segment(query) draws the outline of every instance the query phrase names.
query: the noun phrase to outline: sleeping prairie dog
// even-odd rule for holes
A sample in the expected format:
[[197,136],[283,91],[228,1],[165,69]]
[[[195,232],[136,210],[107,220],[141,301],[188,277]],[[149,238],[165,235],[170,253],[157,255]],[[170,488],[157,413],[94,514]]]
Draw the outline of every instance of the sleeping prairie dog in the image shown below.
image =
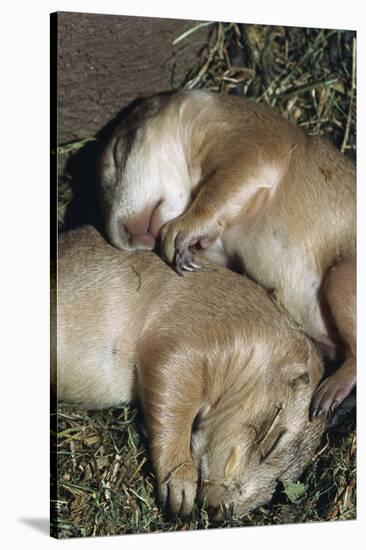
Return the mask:
[[197,268],[192,256],[200,249],[213,260],[227,266],[233,266],[268,289],[275,289],[288,314],[332,357],[342,348],[346,357],[340,368],[320,385],[312,404],[312,414],[335,408],[351,392],[356,380],[356,232],[355,171],[351,162],[325,140],[307,135],[298,127],[268,108],[249,100],[200,90],[163,94],[146,99],[116,129],[101,155],[99,177],[99,188],[107,235],[114,245],[123,250],[153,249],[159,238],[162,256],[180,273]]
[[143,409],[160,501],[175,513],[190,514],[196,497],[206,498],[213,514],[218,515],[221,505],[233,503],[237,514],[241,515],[269,501],[278,482],[297,479],[314,454],[325,425],[325,417],[320,417],[310,422],[308,412],[311,397],[322,376],[322,363],[311,342],[300,333],[290,328],[263,289],[246,278],[221,268],[180,278],[152,252],[120,252],[104,240],[95,229],[85,227],[62,236],[59,242],[57,333],[57,360],[53,365],[52,378],[58,399],[70,401],[91,408],[100,408],[138,400]]

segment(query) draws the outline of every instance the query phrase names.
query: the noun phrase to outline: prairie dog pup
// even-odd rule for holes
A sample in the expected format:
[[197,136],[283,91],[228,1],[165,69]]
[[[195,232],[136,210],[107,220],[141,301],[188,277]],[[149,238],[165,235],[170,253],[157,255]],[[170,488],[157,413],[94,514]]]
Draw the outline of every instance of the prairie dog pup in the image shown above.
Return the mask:
[[330,144],[316,136],[308,136],[299,128],[268,108],[244,98],[203,91],[182,91],[148,98],[116,130],[100,158],[100,192],[108,238],[116,246],[124,250],[152,249],[159,235],[162,255],[179,272],[196,269],[192,256],[197,249],[206,249],[205,256],[230,267],[234,261],[240,270],[268,289],[276,289],[283,305],[298,324],[333,357],[338,349],[344,349],[345,359],[340,368],[320,385],[312,404],[312,414],[333,409],[352,391],[356,381],[356,232],[355,171],[352,163]]
[[94,408],[101,408],[139,399],[143,409],[160,501],[175,513],[190,514],[197,494],[201,500],[206,497],[213,514],[219,514],[220,505],[234,503],[236,514],[243,514],[270,500],[278,480],[297,479],[312,457],[325,426],[324,416],[309,422],[308,409],[312,395],[322,376],[321,362],[310,341],[298,332],[291,329],[261,287],[247,279],[220,267],[206,273],[192,273],[183,278],[178,277],[156,254],[147,252],[121,253],[103,239],[96,230],[86,227],[62,236],[59,242],[58,285],[58,331],[57,368],[53,365],[53,380],[57,379],[57,398]]

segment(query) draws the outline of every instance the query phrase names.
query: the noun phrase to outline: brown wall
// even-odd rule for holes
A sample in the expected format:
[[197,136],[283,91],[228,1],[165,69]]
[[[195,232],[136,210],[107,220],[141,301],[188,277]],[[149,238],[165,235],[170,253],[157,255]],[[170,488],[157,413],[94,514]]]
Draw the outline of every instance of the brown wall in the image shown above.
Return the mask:
[[[197,25],[198,21],[122,16],[59,12],[57,16],[57,44],[58,56],[57,63],[58,81],[57,85],[58,97],[58,143],[62,144],[93,135],[125,106],[138,96],[154,93],[180,86],[187,72],[195,63],[199,51],[207,40],[208,28],[204,27],[195,32],[188,38],[173,46],[172,42],[185,31]],[[175,82],[171,82],[173,66],[176,65],[176,73]]]

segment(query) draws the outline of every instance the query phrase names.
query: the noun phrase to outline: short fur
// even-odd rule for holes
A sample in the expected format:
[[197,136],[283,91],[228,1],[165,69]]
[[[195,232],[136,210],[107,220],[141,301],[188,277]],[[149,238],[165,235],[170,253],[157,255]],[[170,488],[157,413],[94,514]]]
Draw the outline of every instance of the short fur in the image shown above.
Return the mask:
[[245,273],[268,289],[275,289],[284,307],[295,321],[332,356],[343,347],[346,360],[337,372],[322,383],[313,402],[313,414],[335,408],[349,393],[356,383],[356,230],[355,171],[352,163],[330,144],[316,136],[308,136],[299,128],[268,108],[247,99],[202,91],[182,91],[149,98],[118,127],[102,155],[100,166],[100,191],[108,237],[115,246],[124,250],[152,249],[159,234],[162,256],[181,273],[185,269],[192,270],[192,250],[204,248],[211,259]]
[[221,268],[180,278],[152,252],[121,253],[104,240],[95,229],[85,227],[62,236],[59,243],[58,277],[57,360],[53,365],[52,379],[58,398],[93,408],[100,408],[139,400],[143,408],[161,504],[167,504],[172,512],[185,515],[191,512],[197,493],[217,512],[222,505],[233,503],[238,514],[243,514],[270,500],[278,480],[296,479],[313,456],[324,428],[324,417],[311,422],[307,413],[311,397],[323,373],[320,359],[310,341],[299,332],[290,328],[264,290],[248,279]]

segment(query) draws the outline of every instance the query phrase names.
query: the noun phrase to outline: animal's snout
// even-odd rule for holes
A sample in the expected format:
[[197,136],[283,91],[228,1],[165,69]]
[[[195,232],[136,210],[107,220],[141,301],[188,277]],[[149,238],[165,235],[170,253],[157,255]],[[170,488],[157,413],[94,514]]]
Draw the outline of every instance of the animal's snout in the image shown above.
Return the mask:
[[223,517],[223,507],[221,506],[208,506],[208,508],[207,512],[209,517],[211,521],[215,522],[220,521]]
[[145,234],[149,232],[150,221],[152,213],[152,209],[149,208],[144,210],[144,211],[123,221],[123,225],[127,231],[131,236],[137,236]]
[[122,220],[120,223],[120,230],[124,238],[128,237],[129,244],[136,249],[147,249],[151,250],[155,248],[156,240],[162,224],[158,210],[161,202],[158,202],[155,206],[146,208],[141,212],[135,215]]
[[198,496],[198,503],[202,506],[207,505],[207,512],[209,517],[211,521],[219,521],[223,516],[223,510],[220,498],[217,498],[218,495],[213,496],[212,491],[210,494],[202,488]]
[[155,247],[155,237],[147,231],[143,233],[139,234],[134,234],[129,231],[127,226],[124,223],[124,229],[127,234],[128,240],[129,245],[134,249],[153,250]]
[[209,481],[204,481],[201,485],[198,501],[201,503],[207,502],[208,510],[212,511],[209,513],[217,513],[221,508],[226,494],[226,490],[223,484]]
[[155,236],[150,233],[149,229],[152,213],[152,209],[146,209],[141,213],[124,220],[120,224],[120,229],[123,235],[127,236],[130,245],[137,249],[145,249],[152,250],[155,246]]

